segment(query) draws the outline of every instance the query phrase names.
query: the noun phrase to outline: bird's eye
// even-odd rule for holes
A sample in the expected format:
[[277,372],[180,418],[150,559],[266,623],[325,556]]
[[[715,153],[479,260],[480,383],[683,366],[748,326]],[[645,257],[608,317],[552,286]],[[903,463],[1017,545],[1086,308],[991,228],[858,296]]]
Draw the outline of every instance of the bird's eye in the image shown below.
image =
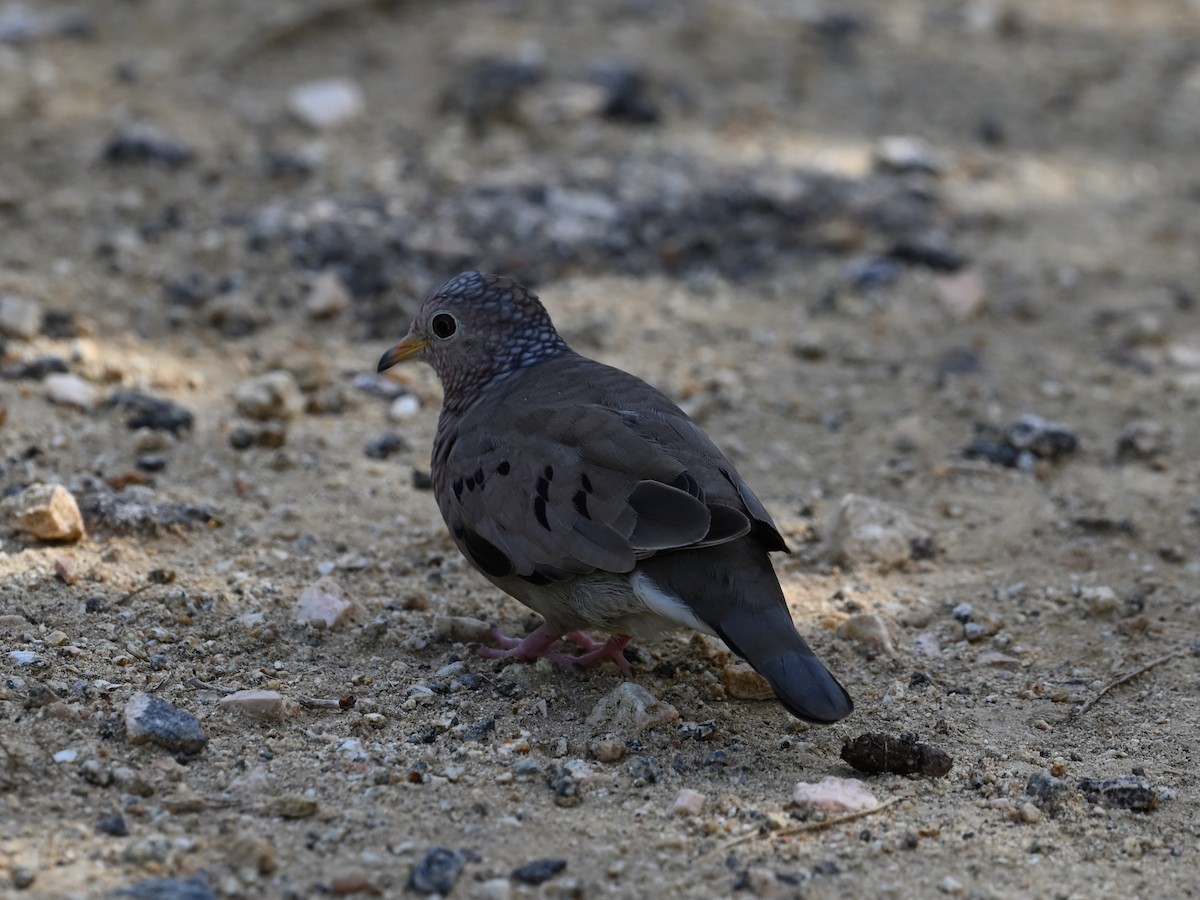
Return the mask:
[[430,328],[434,336],[440,339],[447,339],[453,336],[457,330],[458,324],[456,320],[451,314],[442,312],[433,316],[430,322]]

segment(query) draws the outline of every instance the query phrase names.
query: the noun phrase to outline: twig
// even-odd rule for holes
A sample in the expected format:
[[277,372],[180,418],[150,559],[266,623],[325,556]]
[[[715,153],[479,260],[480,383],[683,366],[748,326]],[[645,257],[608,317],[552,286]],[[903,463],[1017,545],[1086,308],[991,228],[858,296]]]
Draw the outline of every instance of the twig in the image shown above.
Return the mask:
[[901,801],[904,797],[896,796],[873,807],[834,818],[816,822],[805,822],[792,827],[772,832],[762,835],[757,832],[742,836],[730,842],[720,849],[722,853],[738,845],[765,837],[775,838],[820,831],[863,818],[885,809]]
[[193,677],[188,679],[184,682],[185,686],[218,692],[228,694],[236,692],[236,688],[226,686],[212,683],[209,683]]
[[352,695],[345,695],[336,699],[326,699],[318,698],[298,697],[297,700],[300,706],[310,709],[330,709],[347,710],[353,707],[356,702],[356,698]]
[[1072,718],[1085,714],[1100,700],[1113,689],[1132,680],[1150,670],[1180,655],[1182,651],[1177,650],[1149,662],[1140,667],[1122,675],[1107,684],[1093,697],[1071,714]]

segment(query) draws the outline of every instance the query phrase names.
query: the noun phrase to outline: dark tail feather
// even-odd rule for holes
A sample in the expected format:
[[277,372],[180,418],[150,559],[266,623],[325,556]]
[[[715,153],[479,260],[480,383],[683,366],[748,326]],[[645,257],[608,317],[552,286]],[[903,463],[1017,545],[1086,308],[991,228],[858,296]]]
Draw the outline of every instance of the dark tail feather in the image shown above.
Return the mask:
[[638,564],[661,588],[680,599],[771,684],[778,699],[794,716],[806,721],[827,724],[843,719],[853,711],[853,703],[847,692],[817,658],[798,634],[765,549],[755,539],[748,537],[701,550],[659,554]]
[[769,682],[778,699],[788,711],[800,719],[821,724],[830,724],[846,717],[854,710],[853,702],[844,688],[815,656],[797,632],[785,607],[777,610],[734,610],[712,626],[725,642]]

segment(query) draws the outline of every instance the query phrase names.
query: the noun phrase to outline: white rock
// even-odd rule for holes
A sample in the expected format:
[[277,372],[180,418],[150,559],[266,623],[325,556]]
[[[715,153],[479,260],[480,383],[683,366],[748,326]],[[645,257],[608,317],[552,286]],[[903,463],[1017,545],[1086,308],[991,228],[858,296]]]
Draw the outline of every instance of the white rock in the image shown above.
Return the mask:
[[672,803],[669,810],[669,814],[687,817],[694,817],[702,814],[706,801],[706,795],[692,789],[684,788],[679,791]]
[[282,718],[284,706],[283,696],[278,691],[252,689],[237,691],[222,698],[219,705],[224,708],[243,713],[253,718],[268,720],[277,720]]
[[492,626],[485,622],[476,618],[459,616],[440,616],[435,619],[435,631],[438,637],[447,640],[464,643],[485,643],[491,639],[492,631]]
[[361,115],[365,106],[362,92],[358,84],[347,78],[332,78],[297,85],[290,90],[287,102],[289,111],[302,123],[314,129],[323,130],[338,126]]
[[1097,617],[1109,615],[1117,610],[1120,601],[1114,590],[1110,586],[1100,586],[1083,588],[1080,593],[1080,597],[1088,614]]
[[847,493],[830,517],[825,529],[824,541],[825,551],[832,561],[849,566],[873,565],[886,569],[902,566],[914,557],[914,548],[930,544],[933,538],[928,530],[916,524],[904,510],[876,499]]
[[84,522],[74,496],[62,485],[39,484],[30,486],[20,493],[5,500],[0,507],[17,530],[26,532],[41,540],[75,542],[85,536]]
[[319,623],[328,629],[335,628],[349,617],[355,605],[345,597],[341,588],[332,578],[324,576],[302,591],[295,612],[295,620],[302,624]]
[[0,332],[7,336],[27,340],[36,337],[40,332],[43,316],[41,306],[35,301],[13,295],[4,295],[0,300]]
[[273,370],[245,382],[235,390],[234,399],[237,411],[250,418],[261,420],[272,419],[292,419],[304,409],[304,398],[293,375],[285,370]]
[[625,682],[599,701],[587,719],[587,725],[595,727],[607,724],[609,730],[621,732],[634,732],[677,719],[679,715],[674,706],[659,700],[643,686],[630,682]]
[[865,784],[857,779],[846,779],[830,776],[817,783],[798,782],[795,786],[790,806],[811,810],[820,810],[832,813],[849,813],[872,809],[879,805],[879,801],[867,790]]
[[415,394],[402,394],[391,403],[388,413],[389,419],[396,421],[412,418],[420,411],[420,400]]
[[96,405],[98,393],[96,388],[78,375],[67,373],[54,373],[45,377],[44,382],[47,399],[56,404],[90,410]]
[[332,272],[323,272],[314,279],[305,302],[306,313],[311,319],[322,320],[336,317],[347,309],[351,301],[350,293],[338,275]]

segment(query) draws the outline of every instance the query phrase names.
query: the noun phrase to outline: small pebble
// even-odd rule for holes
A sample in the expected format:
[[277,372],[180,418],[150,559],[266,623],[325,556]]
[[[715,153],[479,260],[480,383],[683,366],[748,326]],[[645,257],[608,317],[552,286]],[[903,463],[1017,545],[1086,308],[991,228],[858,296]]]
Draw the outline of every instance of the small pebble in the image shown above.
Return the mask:
[[137,692],[130,697],[125,706],[124,711],[127,739],[132,744],[152,743],[174,752],[180,752],[191,755],[201,752],[208,740],[201,730],[199,721],[192,714],[176,709],[156,695],[144,692]]
[[592,727],[605,726],[616,732],[635,732],[676,719],[680,716],[675,707],[658,699],[649,691],[640,685],[626,681],[599,701],[587,718],[587,724]]
[[568,861],[558,858],[546,858],[533,861],[512,871],[512,878],[518,882],[534,886],[539,885],[551,879],[566,869]]
[[40,333],[43,319],[43,312],[39,303],[27,298],[7,294],[0,297],[0,335],[30,341]]
[[241,384],[234,393],[234,401],[238,412],[250,418],[259,420],[276,419],[289,420],[299,415],[304,410],[304,398],[294,376],[286,370],[275,370],[263,374]]
[[29,487],[17,494],[4,500],[0,508],[14,520],[15,527],[41,540],[72,542],[78,541],[85,536],[83,519],[74,496],[62,485],[37,484]]
[[702,814],[706,803],[706,796],[700,792],[683,787],[678,793],[672,802],[669,811],[670,816],[695,817]]
[[740,661],[724,666],[720,674],[721,680],[729,696],[739,699],[760,700],[772,699],[775,695],[767,680],[746,663]]
[[601,762],[614,762],[624,757],[628,751],[625,743],[616,738],[608,736],[592,740],[589,744],[589,751],[594,758]]
[[928,530],[918,525],[904,510],[876,499],[847,493],[830,517],[824,531],[825,552],[833,562],[850,566],[871,565],[884,569],[902,566],[914,559],[928,556],[932,549],[932,536]]
[[[177,436],[193,429],[195,417],[191,410],[169,399],[157,397],[133,390],[118,390],[109,397],[107,403],[125,413],[125,424],[130,430],[145,429],[155,432],[168,432]],[[149,445],[139,435],[139,449],[146,453],[166,449],[162,444]]]
[[846,779],[829,776],[817,783],[797,782],[789,806],[805,810],[819,810],[832,813],[849,813],[872,809],[879,805],[879,801],[867,790],[865,784],[857,779]]
[[435,633],[440,639],[463,643],[484,643],[490,640],[492,635],[492,626],[481,620],[469,617],[457,616],[440,616],[435,619]]
[[879,655],[892,656],[895,652],[887,622],[877,614],[863,614],[853,615],[837,627],[836,635],[855,641],[868,656],[872,658]]
[[191,148],[158,126],[148,122],[131,122],[120,125],[105,149],[104,157],[107,162],[115,164],[159,164],[169,168],[179,168],[192,160],[194,153]]
[[364,447],[364,454],[369,458],[383,460],[397,453],[406,451],[411,448],[406,439],[397,432],[389,431],[378,436],[367,443]]
[[54,567],[56,576],[64,583],[68,585],[73,585],[78,581],[79,575],[79,568],[77,560],[72,556],[68,554],[63,554],[55,558]]
[[353,602],[345,598],[344,593],[339,585],[330,576],[323,576],[301,592],[294,614],[295,619],[299,624],[318,623],[328,629],[336,628],[348,619],[354,608]]
[[72,407],[82,410],[90,410],[97,404],[98,392],[94,386],[78,375],[68,373],[66,374],[49,374],[44,381],[47,399],[51,402],[59,405]]
[[1120,601],[1116,593],[1111,587],[1105,585],[1082,588],[1079,595],[1085,610],[1089,616],[1098,617],[1108,616],[1116,611],[1120,605]]
[[332,272],[323,272],[316,276],[311,285],[305,301],[305,309],[309,318],[318,321],[331,319],[337,317],[349,307],[351,300],[350,293],[339,276]]
[[129,830],[126,821],[122,815],[118,814],[111,814],[102,817],[97,821],[96,830],[102,833],[117,837],[124,837],[129,835]]
[[234,692],[223,697],[219,703],[221,707],[243,713],[253,718],[267,720],[279,720],[283,716],[284,702],[282,694],[272,690],[251,689]]
[[446,848],[436,847],[427,852],[413,867],[409,875],[406,886],[409,891],[427,895],[436,894],[449,895],[462,871],[464,863],[462,855]]
[[289,112],[302,123],[316,130],[326,130],[345,124],[363,113],[365,104],[361,89],[355,82],[347,78],[331,78],[297,85],[289,91],[287,102]]
[[389,419],[393,421],[401,421],[412,418],[420,411],[420,400],[415,394],[406,393],[395,398],[389,407],[388,414]]

